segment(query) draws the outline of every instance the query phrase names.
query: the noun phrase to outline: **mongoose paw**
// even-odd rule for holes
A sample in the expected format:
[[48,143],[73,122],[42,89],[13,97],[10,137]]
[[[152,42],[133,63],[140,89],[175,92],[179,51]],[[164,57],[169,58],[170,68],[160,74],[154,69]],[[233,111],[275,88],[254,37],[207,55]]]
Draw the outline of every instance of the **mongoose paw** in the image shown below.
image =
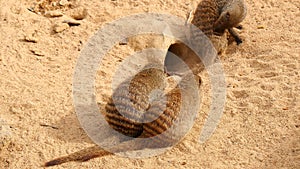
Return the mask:
[[236,31],[232,28],[228,29],[228,30],[232,37],[234,37],[235,42],[236,40],[237,45],[241,44],[243,42],[239,35],[238,36],[237,32],[234,32]]
[[235,39],[235,40],[237,44],[238,45],[239,45],[243,42],[242,39],[238,38]]

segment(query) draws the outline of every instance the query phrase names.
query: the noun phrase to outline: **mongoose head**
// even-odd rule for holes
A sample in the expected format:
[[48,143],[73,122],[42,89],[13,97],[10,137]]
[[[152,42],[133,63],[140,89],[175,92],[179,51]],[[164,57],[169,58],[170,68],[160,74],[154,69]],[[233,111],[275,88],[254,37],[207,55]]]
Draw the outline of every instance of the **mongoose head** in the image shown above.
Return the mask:
[[238,0],[239,1],[234,1],[231,3],[229,3],[222,8],[221,11],[219,18],[217,20],[214,25],[214,31],[217,32],[221,33],[228,29],[235,27],[241,22],[243,21],[246,15],[247,11],[244,1]]

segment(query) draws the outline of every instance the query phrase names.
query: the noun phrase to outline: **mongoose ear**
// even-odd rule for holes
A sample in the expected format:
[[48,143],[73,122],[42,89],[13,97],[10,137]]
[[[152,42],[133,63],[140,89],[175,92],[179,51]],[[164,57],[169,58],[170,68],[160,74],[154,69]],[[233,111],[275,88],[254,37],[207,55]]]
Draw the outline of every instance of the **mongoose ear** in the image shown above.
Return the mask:
[[214,31],[217,32],[222,32],[222,34],[224,30],[227,29],[227,24],[229,23],[231,15],[229,11],[221,13],[219,17],[215,23],[214,24]]
[[227,11],[225,16],[227,21],[229,21],[230,17],[230,13],[228,12]]

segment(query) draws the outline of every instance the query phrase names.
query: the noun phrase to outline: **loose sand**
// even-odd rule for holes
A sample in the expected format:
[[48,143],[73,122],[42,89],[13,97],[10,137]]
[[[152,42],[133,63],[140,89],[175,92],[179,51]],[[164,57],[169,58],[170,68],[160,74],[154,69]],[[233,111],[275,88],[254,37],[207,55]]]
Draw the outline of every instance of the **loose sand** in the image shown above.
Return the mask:
[[[194,8],[197,2],[189,0],[155,0],[151,1],[141,0],[137,1],[133,0],[93,0],[79,3],[84,9],[73,10],[78,2],[62,0],[40,0],[41,6],[37,7],[38,0],[1,0],[0,7],[0,122],[1,128],[0,141],[0,168],[38,168],[45,162],[54,158],[72,153],[94,145],[81,127],[77,119],[72,100],[72,79],[75,65],[81,49],[91,36],[105,24],[126,15],[145,12],[155,12],[172,14],[185,19],[188,12]],[[245,42],[241,46],[231,45],[221,59],[225,70],[227,85],[227,98],[223,116],[215,132],[209,140],[203,144],[198,143],[199,134],[208,113],[209,106],[205,101],[209,100],[208,91],[209,83],[207,78],[203,72],[203,104],[195,125],[182,141],[171,150],[159,156],[145,159],[128,159],[113,155],[106,156],[81,163],[75,162],[66,163],[53,168],[155,168],[159,166],[165,168],[286,168],[295,169],[300,167],[300,84],[299,68],[300,64],[300,1],[272,0],[247,0],[248,6],[248,15],[243,23],[244,28],[240,33]],[[111,92],[108,75],[114,71],[115,64],[134,51],[125,46],[116,46],[109,54],[99,72],[97,83],[97,99],[101,100]],[[70,26],[62,23],[66,16],[71,16],[85,19],[71,22],[76,25],[78,21],[80,26]],[[50,5],[50,2],[59,2],[55,4]],[[54,16],[49,18],[45,15]]]

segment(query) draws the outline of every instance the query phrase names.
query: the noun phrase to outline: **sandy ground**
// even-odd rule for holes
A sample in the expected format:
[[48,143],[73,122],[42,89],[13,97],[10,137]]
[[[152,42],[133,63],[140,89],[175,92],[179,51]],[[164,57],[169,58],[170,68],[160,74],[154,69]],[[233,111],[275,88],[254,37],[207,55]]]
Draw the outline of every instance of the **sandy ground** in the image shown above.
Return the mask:
[[[162,155],[145,159],[128,159],[113,155],[106,156],[81,163],[77,162],[71,162],[53,168],[155,168],[159,166],[165,168],[284,168],[295,169],[300,167],[300,85],[299,64],[300,58],[300,1],[272,0],[247,0],[248,6],[248,15],[243,24],[244,28],[240,33],[245,42],[240,46],[232,45],[222,57],[227,83],[227,98],[223,116],[217,129],[211,138],[203,144],[198,144],[198,138],[210,106],[205,103],[205,92],[209,82],[203,74],[203,83],[204,100],[201,111],[194,126],[181,143]],[[74,109],[72,97],[72,79],[75,65],[81,49],[91,36],[106,23],[129,14],[145,12],[154,12],[167,13],[186,18],[186,14],[196,5],[196,1],[155,0],[151,1],[139,0],[107,0],[82,2],[78,5],[87,9],[87,16],[82,20],[77,21],[80,25],[70,27],[62,23],[66,16],[73,16],[81,12],[72,10],[78,2],[72,1],[68,2],[56,0],[51,1],[57,4],[49,5],[51,0],[41,0],[41,7],[35,7],[39,0],[1,0],[0,7],[0,110],[1,128],[0,141],[0,168],[39,168],[45,162],[54,158],[72,153],[94,145],[80,126]],[[128,54],[133,52],[123,47],[116,47],[105,60],[107,64],[99,71],[100,77],[104,83],[106,72],[113,72],[114,65]],[[110,84],[97,82],[98,93],[109,93]],[[63,13],[64,17],[57,13],[48,13],[54,10]],[[46,17],[46,14],[58,17]]]

